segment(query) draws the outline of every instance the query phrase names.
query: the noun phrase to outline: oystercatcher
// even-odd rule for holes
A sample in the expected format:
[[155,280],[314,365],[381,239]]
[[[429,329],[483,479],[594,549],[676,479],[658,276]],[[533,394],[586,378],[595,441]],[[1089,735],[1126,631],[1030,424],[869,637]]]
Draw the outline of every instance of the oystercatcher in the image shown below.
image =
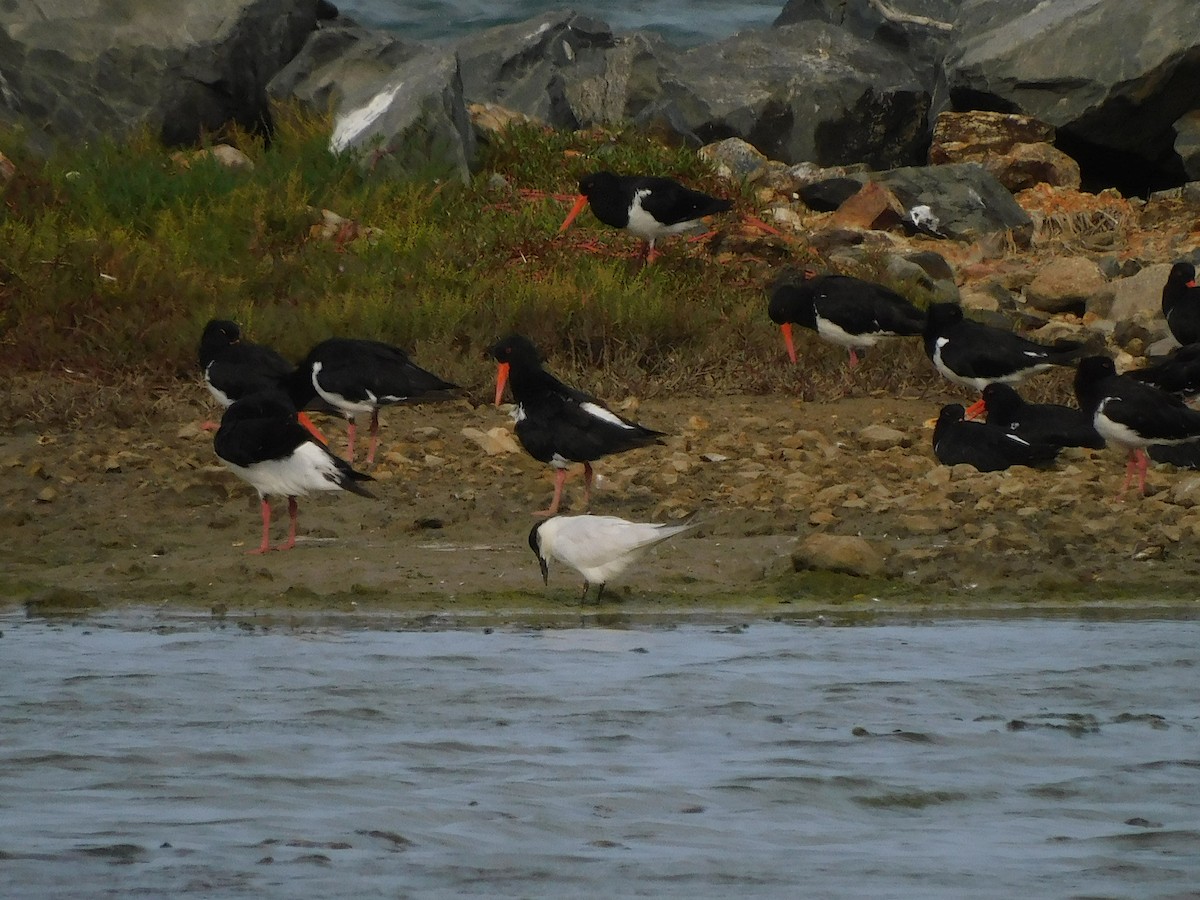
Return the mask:
[[1145,448],[1158,444],[1173,445],[1200,440],[1200,413],[1188,407],[1179,397],[1125,375],[1117,375],[1113,361],[1105,356],[1091,356],[1079,361],[1075,379],[1075,391],[1080,407],[1092,415],[1095,428],[1106,441],[1128,451],[1125,481],[1119,496],[1123,497],[1135,472],[1139,479],[1139,492],[1144,495],[1148,463]]
[[937,370],[950,381],[980,391],[988,384],[996,382],[1016,383],[1031,375],[1056,365],[1067,366],[1072,364],[1082,349],[1082,344],[1062,340],[1049,347],[1033,342],[1009,331],[966,319],[960,306],[953,303],[936,303],[929,306],[924,334],[925,351]]
[[815,331],[821,338],[849,349],[849,364],[852,369],[859,363],[858,351],[870,348],[885,337],[923,335],[926,322],[925,313],[899,294],[879,284],[848,276],[835,274],[819,275],[806,269],[800,282],[790,273],[785,273],[775,280],[769,289],[768,313],[772,321],[780,326],[788,353],[793,363],[797,361],[791,326],[795,324]]
[[1126,372],[1128,376],[1168,392],[1180,395],[1186,399],[1200,394],[1200,343],[1194,343],[1177,348],[1166,356],[1155,360],[1148,366]]
[[198,351],[199,364],[204,376],[206,386],[214,398],[223,408],[227,408],[234,402],[253,393],[278,388],[293,371],[295,367],[272,348],[242,339],[240,326],[234,321],[215,319],[207,323],[201,335]]
[[554,495],[550,507],[534,515],[553,515],[558,512],[569,463],[583,462],[585,483],[584,506],[589,504],[594,475],[591,462],[604,456],[662,442],[663,433],[622,418],[594,397],[566,385],[544,370],[538,351],[528,339],[520,335],[511,335],[493,345],[490,351],[498,364],[495,404],[499,405],[506,384],[510,384],[516,404],[513,414],[516,434],[523,447],[535,459],[556,468]]
[[704,217],[729,210],[732,206],[732,201],[713,197],[686,187],[671,179],[653,176],[626,176],[600,170],[579,180],[579,197],[560,227],[559,234],[566,230],[587,204],[600,222],[615,228],[623,229],[646,242],[645,260],[650,263],[656,255],[655,240],[696,228]]
[[998,426],[983,422],[966,420],[964,407],[960,404],[946,404],[940,411],[933,434],[933,449],[936,457],[943,465],[967,464],[983,472],[1000,471],[1015,465],[1036,466],[1052,462],[1061,448],[1050,444],[1031,442]]
[[295,546],[298,514],[297,497],[316,491],[346,490],[367,497],[374,497],[359,482],[371,479],[331,453],[297,422],[297,411],[288,396],[277,389],[252,394],[234,402],[225,413],[214,439],[215,453],[231,471],[255,488],[260,497],[263,528],[261,545],[253,553],[262,554],[268,550],[271,513],[269,497],[287,496],[290,523],[288,540],[275,549],[286,550]]
[[[200,339],[198,357],[207,388],[216,401],[226,410],[233,402],[258,392],[285,389],[296,368],[274,349],[242,339],[240,325],[230,320],[213,319],[207,323]],[[316,411],[333,413],[337,411],[315,395],[311,401],[300,405]],[[302,410],[298,415],[299,422],[324,444],[325,438]],[[216,423],[205,422],[204,429],[216,429]]]
[[1025,401],[1014,388],[1007,384],[997,382],[984,386],[980,400],[966,410],[968,418],[984,414],[988,424],[995,425],[1034,444],[1045,444],[1061,447],[1083,447],[1097,449],[1105,447],[1105,441],[1096,430],[1091,415],[1076,408],[1055,404],[1036,404]]
[[578,515],[574,516],[554,516],[536,524],[530,532],[528,542],[538,561],[544,582],[548,585],[548,564],[550,559],[556,559],[574,568],[585,579],[582,600],[586,600],[590,586],[599,585],[595,600],[600,601],[607,581],[621,574],[650,548],[670,538],[694,529],[697,525],[694,514],[686,520],[675,525],[632,522],[615,516]]
[[314,346],[297,368],[297,375],[292,378],[293,399],[301,404],[315,393],[348,420],[348,460],[354,462],[357,416],[370,413],[370,437],[366,465],[373,464],[377,446],[380,407],[397,403],[449,399],[459,388],[414,364],[403,350],[382,342],[360,339],[330,338]]
[[1172,334],[1181,345],[1185,345],[1200,342],[1200,289],[1195,280],[1195,267],[1191,263],[1177,262],[1172,267],[1162,291],[1162,311]]

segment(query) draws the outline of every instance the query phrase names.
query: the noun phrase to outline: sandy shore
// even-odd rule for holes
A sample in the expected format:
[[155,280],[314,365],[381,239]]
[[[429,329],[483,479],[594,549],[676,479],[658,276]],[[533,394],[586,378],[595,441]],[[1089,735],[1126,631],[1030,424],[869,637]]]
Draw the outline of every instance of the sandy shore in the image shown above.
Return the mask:
[[[131,609],[238,616],[383,616],[408,622],[577,620],[581,615],[623,619],[729,615],[782,617],[986,614],[1008,611],[1193,614],[1200,606],[1200,479],[1164,466],[1151,471],[1151,495],[1116,502],[1124,464],[1117,451],[1068,451],[1054,469],[985,474],[937,465],[930,448],[929,420],[947,396],[856,397],[820,404],[780,395],[649,401],[624,410],[671,435],[666,444],[601,461],[602,485],[591,511],[665,522],[699,509],[704,523],[694,534],[662,546],[606,593],[603,604],[581,604],[577,574],[557,566],[546,588],[526,542],[534,511],[549,502],[551,473],[521,452],[488,453],[470,435],[511,427],[504,411],[467,401],[385,411],[375,501],[340,493],[301,500],[301,544],[293,551],[252,557],[260,526],[256,495],[218,463],[200,421],[213,413],[199,398],[171,404],[143,427],[15,428],[0,438],[0,533],[7,551],[0,592],[4,604],[42,614]],[[794,572],[791,552],[815,533],[863,537],[869,546],[868,576],[819,569]],[[341,422],[324,420],[335,447],[345,446]],[[883,424],[901,433],[890,440],[864,428]],[[286,509],[277,503],[276,538],[285,534]],[[571,480],[566,496],[577,503],[579,482]]]

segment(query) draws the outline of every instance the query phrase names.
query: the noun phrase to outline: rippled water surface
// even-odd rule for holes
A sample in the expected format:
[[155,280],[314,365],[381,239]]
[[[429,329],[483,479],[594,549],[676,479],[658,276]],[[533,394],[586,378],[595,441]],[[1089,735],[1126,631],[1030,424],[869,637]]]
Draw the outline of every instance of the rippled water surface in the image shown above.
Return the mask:
[[153,628],[47,623],[13,616],[0,620],[0,892],[7,898],[171,896],[220,897],[680,896],[845,897],[1195,897],[1200,880],[1200,622],[1172,621],[1101,624],[1054,621],[978,622],[840,628],[764,623],[735,628],[400,631],[353,629],[268,630],[205,623]]

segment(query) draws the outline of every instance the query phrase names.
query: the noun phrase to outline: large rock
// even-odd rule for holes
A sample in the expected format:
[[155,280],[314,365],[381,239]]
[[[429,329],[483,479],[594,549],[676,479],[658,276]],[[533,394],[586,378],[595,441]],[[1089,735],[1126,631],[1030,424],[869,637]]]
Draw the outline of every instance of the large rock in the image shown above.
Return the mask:
[[270,130],[267,81],[297,53],[315,24],[318,0],[207,0],[203,3],[180,3],[173,0],[128,0],[119,4],[102,0],[25,0],[0,2],[0,121],[23,124],[53,140],[91,138],[147,125],[171,145],[190,143],[232,122],[252,130]]
[[455,47],[461,61],[464,93],[469,102],[495,103],[561,128],[575,128],[587,124],[572,107],[567,95],[567,82],[596,77],[606,69],[605,52],[615,44],[611,30],[604,22],[577,14],[570,10],[551,12],[524,22],[487,29],[460,40]]
[[1171,267],[1170,262],[1148,266],[1130,277],[1115,280],[1099,290],[1088,300],[1087,311],[1099,317],[1119,321],[1132,318],[1140,313],[1161,318],[1161,300],[1162,290]]
[[814,532],[796,544],[792,553],[793,568],[797,571],[812,570],[822,570],[848,574],[863,577],[881,574],[887,561],[880,549],[862,537]]
[[931,229],[944,237],[971,241],[988,234],[1011,232],[1018,243],[1028,243],[1032,235],[1032,219],[1015,201],[1009,191],[981,166],[974,162],[948,165],[898,168],[872,176],[893,192],[907,210],[926,206],[937,222]]
[[475,162],[475,135],[465,106],[458,57],[452,52],[436,51],[416,58],[398,68],[383,82],[363,86],[355,96],[347,96],[336,115],[330,145],[334,152],[354,151],[360,153],[366,165],[373,170],[381,169],[410,176],[438,177],[455,176],[466,181]]
[[944,61],[948,99],[956,109],[987,109],[1030,114],[1057,127],[1059,147],[1082,164],[1085,181],[1109,178],[1119,183],[1180,183],[1184,177],[1182,164],[1174,149],[1174,123],[1188,110],[1200,108],[1200,4],[1193,0],[1157,0],[1153,3],[1131,3],[1127,0],[965,0],[956,19],[957,36]]
[[658,109],[671,109],[703,143],[740,136],[771,158],[791,164],[809,160],[825,166],[860,161],[878,169],[914,163],[922,160],[928,95],[907,65],[889,51],[856,38],[832,26],[819,23],[760,31],[745,31],[728,39],[681,53],[659,73],[662,95],[641,113],[646,117]]
[[1080,170],[1076,162],[1053,146],[1054,127],[1028,116],[981,111],[960,112],[944,112],[938,115],[929,152],[929,162],[936,164],[962,162],[978,162],[1008,189],[1014,193],[1042,183],[1077,189],[1080,185]]
[[928,89],[932,87],[940,68],[941,61],[953,33],[953,25],[961,0],[891,0],[886,4],[869,0],[789,0],[773,24],[777,27],[808,22],[823,22],[840,27],[855,36],[887,48],[906,60],[916,75]]
[[1030,307],[1046,312],[1056,312],[1073,310],[1084,311],[1088,300],[1105,286],[1106,280],[1099,266],[1091,260],[1083,257],[1059,257],[1051,260],[1040,269],[1025,290],[1025,299]]
[[394,33],[364,28],[342,19],[313,32],[300,51],[268,84],[268,94],[275,99],[296,99],[320,111],[336,108],[349,96],[357,96],[387,79],[396,68],[429,51],[428,45],[404,40]]
[[1175,123],[1174,128],[1176,135],[1174,142],[1174,150],[1180,158],[1185,170],[1186,177],[1193,181],[1200,181],[1200,107],[1187,113]]

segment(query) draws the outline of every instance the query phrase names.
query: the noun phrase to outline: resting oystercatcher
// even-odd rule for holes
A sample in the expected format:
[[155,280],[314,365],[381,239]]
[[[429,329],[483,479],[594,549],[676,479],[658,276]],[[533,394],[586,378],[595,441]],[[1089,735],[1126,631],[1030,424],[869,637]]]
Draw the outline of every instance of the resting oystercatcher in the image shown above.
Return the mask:
[[198,352],[199,364],[209,391],[222,408],[227,408],[234,402],[253,393],[278,388],[293,371],[295,367],[272,348],[242,339],[240,326],[233,321],[214,319],[207,322],[200,339]]
[[331,453],[297,422],[297,411],[287,395],[276,389],[252,394],[233,403],[225,413],[214,439],[215,454],[237,475],[256,489],[260,497],[263,528],[261,545],[253,553],[262,554],[268,550],[271,513],[269,497],[287,496],[290,522],[288,540],[275,549],[284,550],[295,547],[298,515],[297,497],[316,491],[346,490],[367,497],[374,497],[358,482],[371,479]]
[[1105,441],[1095,429],[1091,415],[1079,409],[1057,404],[1038,404],[1026,402],[1011,385],[998,382],[984,386],[980,400],[965,411],[969,418],[984,414],[988,424],[995,425],[1034,444],[1047,444],[1059,447],[1082,447],[1097,449],[1105,447]]
[[656,240],[697,227],[704,217],[729,210],[733,202],[690,189],[669,178],[650,176],[625,176],[606,171],[600,171],[585,176],[579,182],[579,195],[573,207],[560,227],[559,234],[566,230],[587,204],[600,222],[615,228],[623,229],[646,242],[645,259],[648,264],[657,255],[654,246]]
[[1125,375],[1117,375],[1113,361],[1106,356],[1091,356],[1079,361],[1075,379],[1075,391],[1080,407],[1092,415],[1095,428],[1106,441],[1128,451],[1125,481],[1119,496],[1123,497],[1135,472],[1139,478],[1139,492],[1144,495],[1148,463],[1145,448],[1157,444],[1174,445],[1200,440],[1200,413],[1188,407],[1179,397]]
[[952,382],[981,391],[988,384],[996,382],[1016,383],[1031,375],[1056,365],[1065,366],[1072,365],[1083,345],[1069,341],[1061,341],[1049,347],[1028,340],[1010,331],[966,319],[960,305],[952,303],[935,303],[928,308],[924,341],[926,353],[938,371]]
[[513,414],[516,434],[523,447],[535,459],[556,468],[554,495],[550,506],[534,515],[553,515],[558,512],[569,463],[583,462],[585,483],[584,506],[589,504],[594,475],[591,462],[604,456],[662,442],[663,433],[622,418],[594,397],[566,385],[544,370],[538,351],[528,338],[512,334],[489,348],[498,365],[495,404],[499,405],[506,384],[510,384],[516,404]]
[[377,446],[380,407],[397,403],[449,399],[459,388],[414,364],[403,350],[382,342],[360,339],[330,338],[314,346],[298,367],[292,382],[293,401],[303,404],[314,392],[348,420],[348,460],[354,462],[357,416],[370,413],[370,437],[366,465],[373,464]]
[[[233,402],[258,392],[281,389],[287,390],[289,381],[296,368],[274,349],[242,339],[240,325],[230,320],[213,319],[207,323],[201,336],[198,352],[199,363],[209,392],[222,407],[227,409]],[[299,422],[324,444],[325,438],[302,410],[298,415]],[[315,395],[304,407],[315,411],[335,413],[334,409]],[[206,422],[202,427],[208,430],[217,428],[216,423]]]
[[1014,465],[1035,466],[1052,462],[1061,448],[1050,444],[1033,443],[996,425],[983,422],[966,420],[964,407],[960,404],[946,404],[940,411],[933,434],[933,448],[936,458],[944,465],[968,464],[983,472],[1004,470]]
[[926,322],[925,313],[902,296],[882,285],[849,276],[834,274],[820,275],[806,269],[800,282],[789,273],[782,274],[769,288],[768,312],[772,321],[780,326],[791,362],[797,363],[791,325],[796,324],[814,331],[822,338],[848,349],[851,369],[859,363],[858,351],[870,348],[885,337],[923,335]]
[[1172,334],[1181,345],[1185,345],[1200,342],[1200,289],[1195,280],[1195,267],[1191,263],[1177,262],[1172,267],[1162,291],[1162,311]]
[[1129,371],[1124,373],[1130,377],[1171,393],[1178,394],[1186,399],[1200,394],[1200,343],[1194,343],[1177,348],[1165,357],[1159,358],[1143,368]]
[[609,580],[620,575],[650,548],[670,538],[694,529],[697,525],[694,514],[684,521],[673,525],[634,522],[613,516],[578,515],[574,516],[554,516],[534,525],[527,540],[538,561],[544,582],[548,586],[548,564],[550,559],[556,559],[574,568],[585,579],[582,600],[586,600],[590,586],[599,585],[595,600],[599,601]]

